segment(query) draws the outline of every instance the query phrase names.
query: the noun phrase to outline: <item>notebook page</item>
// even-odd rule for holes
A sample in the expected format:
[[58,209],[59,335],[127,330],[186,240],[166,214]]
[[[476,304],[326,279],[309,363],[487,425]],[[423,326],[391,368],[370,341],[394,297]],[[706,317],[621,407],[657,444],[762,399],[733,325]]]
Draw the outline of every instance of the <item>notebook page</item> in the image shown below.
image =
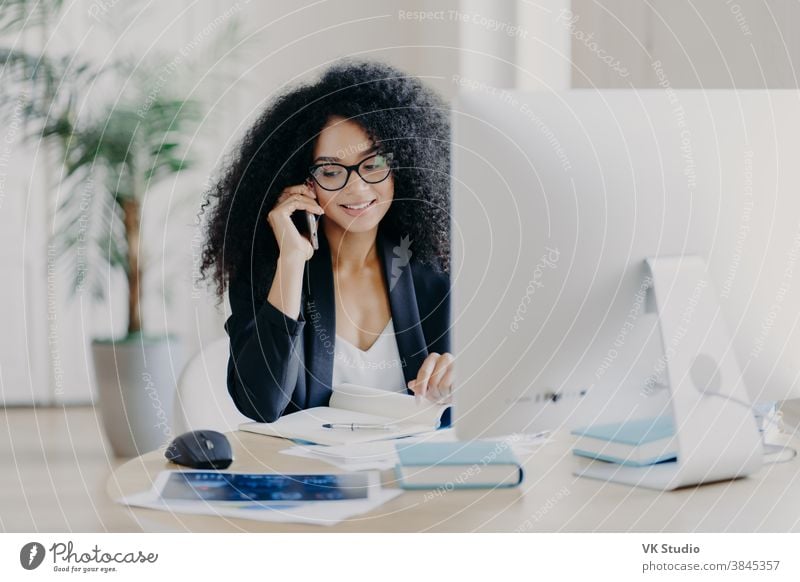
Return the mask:
[[244,423],[239,426],[240,430],[291,439],[301,439],[324,445],[333,445],[357,443],[404,437],[429,430],[427,426],[401,424],[394,430],[342,430],[322,428],[323,423],[345,423],[390,424],[397,422],[393,418],[354,411],[328,407],[318,407],[296,412],[282,417],[274,423]]
[[447,407],[446,405],[438,405],[424,398],[417,406],[414,396],[348,383],[343,383],[334,387],[329,405],[333,408],[348,410],[387,417],[391,417],[392,421],[404,425],[423,425],[432,430],[439,426],[441,416]]

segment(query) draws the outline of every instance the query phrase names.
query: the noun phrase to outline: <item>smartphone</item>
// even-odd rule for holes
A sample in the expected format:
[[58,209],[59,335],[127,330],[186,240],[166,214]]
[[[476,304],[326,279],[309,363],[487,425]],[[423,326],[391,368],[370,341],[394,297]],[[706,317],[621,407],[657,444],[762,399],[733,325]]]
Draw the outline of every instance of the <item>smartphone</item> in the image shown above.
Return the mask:
[[317,215],[307,211],[304,211],[306,218],[307,225],[311,243],[314,250],[318,250],[319,246],[317,230],[318,224],[318,220]]
[[314,250],[318,250],[317,219],[316,215],[310,212],[303,210],[295,212],[292,216],[292,219],[299,232],[308,238],[311,243]]
[[292,215],[292,219],[299,232],[308,237],[314,250],[318,250],[319,246],[317,230],[318,230],[318,218],[316,214],[304,210],[295,213]]

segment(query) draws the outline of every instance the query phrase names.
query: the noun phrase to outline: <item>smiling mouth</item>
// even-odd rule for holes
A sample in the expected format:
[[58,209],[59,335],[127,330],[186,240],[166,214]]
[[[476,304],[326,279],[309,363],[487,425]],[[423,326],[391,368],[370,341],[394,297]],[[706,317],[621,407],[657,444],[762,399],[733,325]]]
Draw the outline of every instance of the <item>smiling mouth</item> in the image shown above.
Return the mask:
[[341,204],[342,207],[352,210],[362,210],[372,206],[376,203],[376,199],[374,199],[367,203],[362,203],[358,205],[347,205]]

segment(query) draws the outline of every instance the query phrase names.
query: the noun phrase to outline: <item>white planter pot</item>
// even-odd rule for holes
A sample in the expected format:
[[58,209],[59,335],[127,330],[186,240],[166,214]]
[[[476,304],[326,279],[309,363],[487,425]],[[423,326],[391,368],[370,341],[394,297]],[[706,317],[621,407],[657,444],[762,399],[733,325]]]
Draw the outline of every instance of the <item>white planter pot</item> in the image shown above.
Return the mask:
[[94,340],[92,346],[95,372],[104,427],[115,455],[119,457],[133,457],[155,450],[169,442],[175,436],[171,425],[173,402],[177,380],[184,364],[184,355],[180,341],[173,337],[147,338],[136,336],[119,340]]

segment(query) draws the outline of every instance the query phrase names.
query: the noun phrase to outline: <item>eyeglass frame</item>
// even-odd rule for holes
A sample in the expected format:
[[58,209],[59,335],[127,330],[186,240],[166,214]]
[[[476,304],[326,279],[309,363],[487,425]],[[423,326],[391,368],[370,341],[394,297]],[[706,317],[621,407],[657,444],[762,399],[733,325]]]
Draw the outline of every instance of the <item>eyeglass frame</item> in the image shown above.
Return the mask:
[[[321,188],[327,191],[334,192],[344,189],[348,183],[353,171],[366,183],[371,184],[377,184],[386,180],[392,172],[393,152],[376,152],[364,158],[357,163],[350,166],[335,162],[326,162],[310,166],[308,171],[310,176],[314,181]],[[340,188],[330,189],[322,185],[314,174],[314,172],[317,168],[331,165],[340,167],[345,169],[347,173],[344,183]],[[363,177],[358,169],[365,161],[378,156],[382,156],[387,159],[389,170],[384,178],[372,183]]]

